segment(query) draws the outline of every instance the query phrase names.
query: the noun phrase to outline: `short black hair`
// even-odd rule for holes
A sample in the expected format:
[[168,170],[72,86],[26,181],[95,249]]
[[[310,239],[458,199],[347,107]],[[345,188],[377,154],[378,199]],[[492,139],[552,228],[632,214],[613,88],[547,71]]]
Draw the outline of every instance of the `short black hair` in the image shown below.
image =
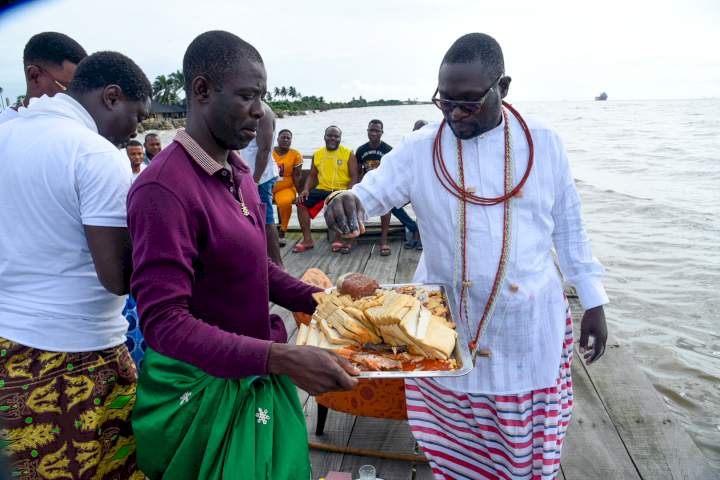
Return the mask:
[[282,129],[278,132],[278,136],[283,133],[286,132],[290,134],[291,136],[293,135],[291,131],[288,129]]
[[183,60],[183,71],[185,82],[184,86],[187,98],[190,98],[192,81],[199,75],[205,76],[210,83],[221,84],[228,76],[234,73],[234,69],[239,60],[243,59],[251,62],[263,64],[262,58],[255,47],[234,34],[219,30],[204,32],[192,41],[185,52]]
[[342,130],[336,125],[329,125],[325,130],[325,134],[327,134],[327,131],[331,128],[335,128],[339,130],[341,135],[342,135]]
[[88,55],[80,44],[70,37],[64,34],[56,32],[43,32],[32,36],[25,46],[23,54],[23,62],[25,66],[33,64],[39,64],[60,66],[66,60],[76,65]]
[[69,87],[70,91],[76,93],[84,93],[111,85],[118,85],[127,99],[131,101],[145,100],[152,97],[152,90],[151,85],[145,74],[135,62],[121,53],[109,51],[101,51],[90,55],[79,63],[73,79]]
[[378,119],[372,119],[368,124],[369,127],[372,124],[379,124],[381,127],[381,129],[384,129],[384,126],[382,121]]
[[450,64],[482,62],[487,67],[491,69],[496,76],[504,73],[504,59],[501,47],[497,41],[492,37],[486,34],[480,33],[469,33],[457,39],[452,45],[446,53],[442,61],[442,65]]
[[139,141],[135,140],[131,140],[127,142],[126,147],[127,148],[132,146],[135,147],[140,146],[138,147],[143,147],[143,146]]
[[144,138],[144,142],[147,142],[149,138],[155,137],[159,138],[159,135],[155,133],[147,133]]

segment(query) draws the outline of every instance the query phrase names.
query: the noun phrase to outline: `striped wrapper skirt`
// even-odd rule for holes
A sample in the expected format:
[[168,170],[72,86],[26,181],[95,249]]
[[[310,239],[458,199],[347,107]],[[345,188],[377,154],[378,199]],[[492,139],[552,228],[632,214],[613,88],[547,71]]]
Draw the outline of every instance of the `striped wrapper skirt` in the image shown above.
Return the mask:
[[431,379],[411,379],[406,382],[407,409],[410,426],[437,479],[543,479],[554,479],[559,471],[562,444],[571,416],[573,405],[571,366],[573,350],[572,318],[568,307],[566,319],[566,329],[558,377],[554,386],[512,395],[486,395],[449,391]]

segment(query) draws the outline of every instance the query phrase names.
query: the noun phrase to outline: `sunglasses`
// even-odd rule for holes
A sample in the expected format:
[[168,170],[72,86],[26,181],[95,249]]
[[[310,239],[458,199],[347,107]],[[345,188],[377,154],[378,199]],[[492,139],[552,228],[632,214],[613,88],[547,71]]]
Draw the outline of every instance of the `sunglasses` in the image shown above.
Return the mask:
[[68,86],[58,80],[46,69],[38,65],[33,65],[37,68],[44,73],[49,76],[57,87],[63,92],[68,90]]
[[468,115],[473,114],[481,110],[490,92],[497,86],[504,75],[502,72],[493,83],[477,101],[457,101],[438,98],[439,86],[436,90],[431,100],[433,104],[445,114],[450,114],[454,109],[458,108]]

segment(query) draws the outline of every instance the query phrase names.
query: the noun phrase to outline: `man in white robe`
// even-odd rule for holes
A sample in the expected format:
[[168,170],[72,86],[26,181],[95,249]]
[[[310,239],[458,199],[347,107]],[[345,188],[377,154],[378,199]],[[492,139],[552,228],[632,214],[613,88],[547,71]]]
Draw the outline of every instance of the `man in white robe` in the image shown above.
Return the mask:
[[[352,190],[329,198],[326,214],[327,225],[348,236],[356,236],[364,229],[361,221],[412,201],[425,248],[414,281],[447,284],[461,342],[472,343],[493,288],[504,241],[504,201],[490,207],[466,203],[466,276],[462,276],[462,200],[452,194],[441,182],[442,174],[433,146],[439,133],[442,162],[455,185],[461,185],[458,165],[460,152],[466,193],[479,197],[496,199],[506,193],[504,179],[506,135],[511,146],[508,161],[514,170],[511,188],[519,184],[528,167],[530,140],[534,146],[534,164],[522,189],[509,199],[507,263],[496,290],[493,309],[477,342],[471,346],[486,356],[478,356],[474,370],[464,377],[407,380],[406,389],[410,425],[437,478],[554,478],[558,471],[562,442],[572,409],[572,386],[569,369],[572,356],[572,324],[561,278],[554,264],[551,250],[554,245],[563,275],[575,288],[585,311],[581,326],[580,350],[589,364],[604,354],[607,333],[603,305],[609,301],[600,280],[604,270],[592,254],[581,215],[580,203],[562,141],[553,130],[529,118],[527,136],[518,117],[502,105],[512,79],[505,75],[502,49],[492,37],[478,33],[461,36],[446,53],[440,68],[435,103],[443,112],[444,120],[412,133]],[[467,311],[459,305],[463,281],[467,284]]]

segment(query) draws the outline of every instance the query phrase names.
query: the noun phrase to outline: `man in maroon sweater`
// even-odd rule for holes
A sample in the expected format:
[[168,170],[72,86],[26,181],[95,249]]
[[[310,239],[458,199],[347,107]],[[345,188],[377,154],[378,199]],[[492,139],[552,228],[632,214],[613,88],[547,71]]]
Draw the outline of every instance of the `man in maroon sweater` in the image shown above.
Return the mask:
[[[288,391],[285,378],[311,394],[354,388],[356,371],[347,361],[324,349],[286,345],[287,333],[280,317],[269,314],[269,300],[292,311],[313,312],[316,304],[311,295],[316,289],[287,274],[268,260],[265,233],[265,213],[251,173],[234,151],[243,148],[254,138],[257,125],[264,112],[261,101],[266,89],[266,74],[260,54],[250,45],[228,32],[212,31],[198,36],[187,49],[183,63],[189,111],[187,127],[157,156],[133,186],[128,197],[128,221],[134,247],[131,291],[137,300],[143,332],[149,348],[143,364],[133,420],[138,446],[138,463],[149,478],[214,478],[206,467],[230,456],[236,466],[238,452],[225,451],[234,434],[244,431],[237,424],[219,425],[219,416],[230,409],[259,411],[258,428],[266,428],[268,419],[282,416],[282,434],[276,422],[273,449],[293,432],[303,430],[300,452],[275,451],[266,465],[242,473],[242,478],[286,478],[282,472],[288,469],[298,475],[287,478],[304,478],[304,468],[309,468],[304,418],[294,386]],[[208,400],[212,385],[221,384],[216,390],[240,389],[236,400],[229,403],[225,397]],[[224,429],[221,453],[206,425]],[[257,439],[242,447],[252,460],[268,453],[255,451]],[[258,405],[249,399],[263,397],[270,388],[275,403]],[[183,448],[188,441],[196,446],[190,460]],[[280,414],[279,398],[287,399]],[[185,423],[177,420],[192,410]],[[232,473],[223,464],[224,476]]]

